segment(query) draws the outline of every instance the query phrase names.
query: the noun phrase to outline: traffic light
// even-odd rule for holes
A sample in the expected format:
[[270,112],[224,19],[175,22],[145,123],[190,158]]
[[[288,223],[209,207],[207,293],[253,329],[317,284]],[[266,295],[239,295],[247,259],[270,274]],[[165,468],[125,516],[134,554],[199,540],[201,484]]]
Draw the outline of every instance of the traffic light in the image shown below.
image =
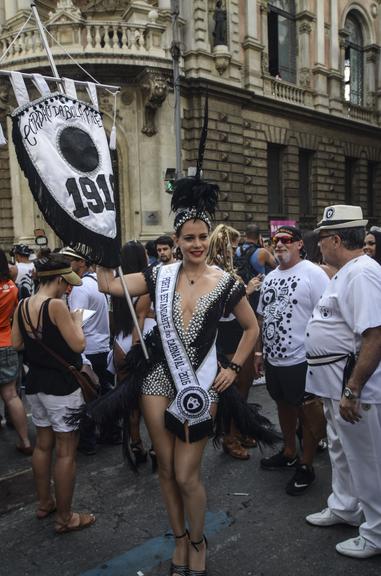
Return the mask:
[[165,174],[164,178],[165,188],[165,192],[170,193],[168,194],[173,194],[175,184],[176,176],[176,169],[172,168],[167,168]]

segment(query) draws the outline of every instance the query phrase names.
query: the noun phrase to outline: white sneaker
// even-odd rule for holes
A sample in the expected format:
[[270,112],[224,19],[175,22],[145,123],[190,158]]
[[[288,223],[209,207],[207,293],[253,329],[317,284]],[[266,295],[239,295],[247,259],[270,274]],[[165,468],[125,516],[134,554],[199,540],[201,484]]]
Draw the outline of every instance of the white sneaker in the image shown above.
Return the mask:
[[309,515],[305,518],[307,522],[311,524],[311,525],[324,527],[327,526],[332,526],[338,524],[347,524],[353,526],[359,526],[361,522],[350,522],[346,521],[335,514],[328,508],[326,508],[320,512]]
[[336,545],[336,550],[341,554],[347,556],[361,559],[362,558],[368,558],[376,555],[381,554],[381,549],[375,547],[370,544],[366,539],[359,535],[358,537],[346,540]]

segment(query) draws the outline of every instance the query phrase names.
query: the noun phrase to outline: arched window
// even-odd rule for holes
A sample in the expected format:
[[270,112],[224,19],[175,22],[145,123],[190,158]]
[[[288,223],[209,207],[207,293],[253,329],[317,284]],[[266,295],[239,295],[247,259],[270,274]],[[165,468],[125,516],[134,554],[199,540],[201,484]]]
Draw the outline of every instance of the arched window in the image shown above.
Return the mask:
[[269,72],[271,75],[293,83],[296,81],[296,43],[295,20],[295,0],[270,0],[268,4],[268,39],[269,61]]
[[346,19],[345,28],[349,34],[347,38],[345,49],[344,72],[344,97],[346,101],[359,105],[363,105],[363,79],[364,65],[363,36],[361,26],[358,20],[353,14],[349,14]]

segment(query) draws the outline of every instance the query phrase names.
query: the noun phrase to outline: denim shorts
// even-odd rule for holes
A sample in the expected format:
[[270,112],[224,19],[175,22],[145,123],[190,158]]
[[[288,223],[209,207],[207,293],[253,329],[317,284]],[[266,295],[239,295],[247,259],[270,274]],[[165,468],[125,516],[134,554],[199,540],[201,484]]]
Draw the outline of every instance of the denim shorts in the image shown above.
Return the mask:
[[16,350],[12,347],[0,347],[0,386],[8,384],[13,382],[17,380],[19,365],[18,354]]

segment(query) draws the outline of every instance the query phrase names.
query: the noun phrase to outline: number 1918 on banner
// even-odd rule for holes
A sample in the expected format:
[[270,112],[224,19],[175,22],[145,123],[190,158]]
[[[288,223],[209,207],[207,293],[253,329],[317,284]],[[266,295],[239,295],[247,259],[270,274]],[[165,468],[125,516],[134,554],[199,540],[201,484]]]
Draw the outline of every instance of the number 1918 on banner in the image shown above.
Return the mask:
[[115,211],[115,205],[113,201],[114,193],[114,177],[111,173],[108,178],[109,184],[104,174],[98,174],[95,181],[88,177],[70,178],[66,181],[66,188],[69,194],[73,199],[75,206],[73,214],[74,218],[83,218],[88,216],[90,211],[96,214],[100,214],[104,211]]

